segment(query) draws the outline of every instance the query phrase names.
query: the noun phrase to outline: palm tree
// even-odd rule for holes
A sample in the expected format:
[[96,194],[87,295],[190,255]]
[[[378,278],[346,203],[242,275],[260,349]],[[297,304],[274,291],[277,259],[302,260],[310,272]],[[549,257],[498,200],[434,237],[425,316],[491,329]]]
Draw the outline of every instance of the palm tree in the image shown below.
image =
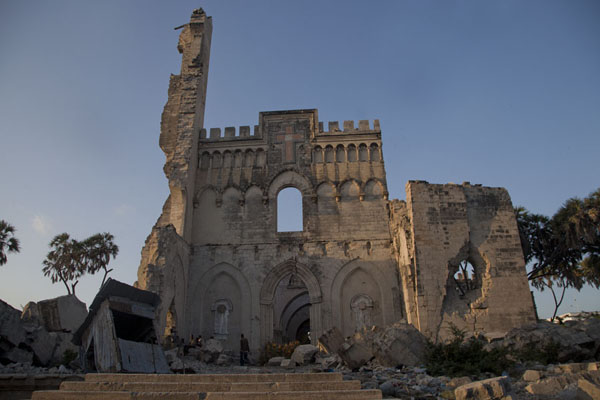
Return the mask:
[[86,273],[94,274],[101,269],[105,272],[102,280],[101,287],[103,286],[108,275],[113,269],[108,269],[108,265],[112,256],[113,260],[117,255],[119,250],[118,246],[113,241],[115,237],[111,234],[106,232],[96,234],[86,239],[82,244],[85,250],[85,258],[84,262],[87,266]]
[[15,228],[4,220],[0,220],[0,266],[6,264],[7,258],[6,254],[9,252],[20,252],[20,244],[18,239],[14,236]]
[[78,283],[79,278],[85,273],[85,266],[82,261],[83,251],[81,244],[66,233],[62,233],[54,237],[49,245],[51,249],[43,263],[44,266],[42,270],[45,276],[49,276],[53,284],[59,281],[64,284],[67,290],[68,294],[75,294],[75,288]]
[[108,268],[111,257],[114,259],[118,253],[118,246],[113,242],[114,236],[109,233],[98,233],[82,241],[78,241],[72,238],[66,233],[62,233],[53,238],[49,245],[51,249],[43,263],[43,274],[51,279],[52,283],[61,282],[65,285],[68,293],[75,295],[75,288],[80,277],[87,273],[94,274],[100,270],[104,270],[104,276],[101,284],[104,285],[107,275],[113,270]]

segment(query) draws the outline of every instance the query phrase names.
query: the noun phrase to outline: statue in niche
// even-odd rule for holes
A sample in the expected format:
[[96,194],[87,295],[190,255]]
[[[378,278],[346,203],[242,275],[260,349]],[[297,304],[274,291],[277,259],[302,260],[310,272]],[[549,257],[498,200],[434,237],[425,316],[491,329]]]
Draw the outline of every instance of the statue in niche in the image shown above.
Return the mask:
[[217,339],[226,339],[228,334],[228,321],[229,315],[232,311],[232,307],[231,302],[227,299],[221,299],[216,301],[211,309],[214,314],[214,334]]
[[350,305],[353,313],[354,319],[355,331],[358,331],[365,327],[369,327],[373,325],[372,315],[373,311],[373,301],[368,295],[364,294],[360,294],[353,297]]

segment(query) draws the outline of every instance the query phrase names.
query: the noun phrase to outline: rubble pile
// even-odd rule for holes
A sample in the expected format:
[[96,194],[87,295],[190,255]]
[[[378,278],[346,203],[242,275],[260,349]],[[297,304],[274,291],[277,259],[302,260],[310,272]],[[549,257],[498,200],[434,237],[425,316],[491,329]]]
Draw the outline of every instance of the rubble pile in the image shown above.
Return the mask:
[[[74,332],[87,316],[86,305],[74,296],[69,295],[43,301],[37,303],[31,302],[26,305],[23,312],[18,311],[6,303],[0,300],[0,364],[7,365],[16,364],[40,367],[49,367],[61,365],[65,360],[65,354],[77,354],[79,349],[71,342]],[[76,361],[73,366],[77,368]]]
[[590,360],[600,360],[600,318],[590,318],[583,320],[571,320],[561,324],[557,324],[546,321],[541,321],[518,328],[512,329],[503,339],[492,342],[492,346],[503,346],[514,352],[522,352],[533,347],[540,349],[556,346],[558,350],[558,361],[562,363],[568,362]]
[[389,367],[402,366],[415,366],[423,364],[427,340],[414,326],[402,322],[398,322],[383,328],[375,326],[369,329],[364,329],[344,340],[338,329],[334,327],[325,332],[318,340],[321,345],[329,354],[338,354],[349,368],[356,369],[374,359],[381,365]]
[[232,352],[225,351],[220,341],[213,339],[209,339],[200,346],[192,345],[178,346],[165,351],[165,356],[170,368],[173,373],[203,373],[212,366],[229,366],[237,360]]

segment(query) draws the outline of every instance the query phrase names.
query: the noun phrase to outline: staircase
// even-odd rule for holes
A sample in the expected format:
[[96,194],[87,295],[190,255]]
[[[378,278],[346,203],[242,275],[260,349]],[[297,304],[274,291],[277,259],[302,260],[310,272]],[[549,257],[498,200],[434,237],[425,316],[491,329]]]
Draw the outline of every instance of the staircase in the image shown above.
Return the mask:
[[201,399],[214,400],[257,400],[261,399],[290,400],[308,399],[313,400],[369,400],[382,398],[380,390],[360,390],[360,381],[343,381],[341,373],[323,373],[287,374],[278,373],[274,374],[207,374],[189,375],[167,374],[87,374],[82,382],[63,382],[57,391],[35,391],[32,400],[82,399],[93,400],[123,400],[127,399],[152,400],[164,399],[183,400]]

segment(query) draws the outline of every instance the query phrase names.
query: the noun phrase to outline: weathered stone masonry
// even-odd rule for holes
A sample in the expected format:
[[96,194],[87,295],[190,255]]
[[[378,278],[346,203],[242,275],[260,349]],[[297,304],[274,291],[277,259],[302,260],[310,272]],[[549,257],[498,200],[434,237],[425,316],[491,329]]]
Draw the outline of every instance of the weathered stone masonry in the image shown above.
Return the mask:
[[[386,324],[405,319],[432,338],[441,337],[450,322],[473,332],[504,331],[533,319],[533,307],[527,284],[512,205],[506,190],[466,185],[431,185],[424,182],[407,183],[407,202],[389,201],[379,121],[358,121],[330,122],[326,130],[315,109],[260,112],[258,126],[205,130],[203,124],[212,22],[201,10],[196,10],[180,35],[178,48],[182,55],[181,75],[172,76],[162,121],[160,144],[166,155],[165,174],[169,180],[170,194],[143,250],[137,285],[162,296],[156,318],[166,333],[175,327],[180,336],[199,335],[221,339],[227,348],[237,349],[240,332],[248,336],[253,350],[268,341],[283,341],[304,338],[308,331],[313,342],[326,329],[335,325],[347,336],[364,326]],[[277,232],[277,202],[279,191],[292,186],[301,192],[303,229],[298,232]],[[468,262],[474,270],[467,293],[454,276],[460,262]]]

